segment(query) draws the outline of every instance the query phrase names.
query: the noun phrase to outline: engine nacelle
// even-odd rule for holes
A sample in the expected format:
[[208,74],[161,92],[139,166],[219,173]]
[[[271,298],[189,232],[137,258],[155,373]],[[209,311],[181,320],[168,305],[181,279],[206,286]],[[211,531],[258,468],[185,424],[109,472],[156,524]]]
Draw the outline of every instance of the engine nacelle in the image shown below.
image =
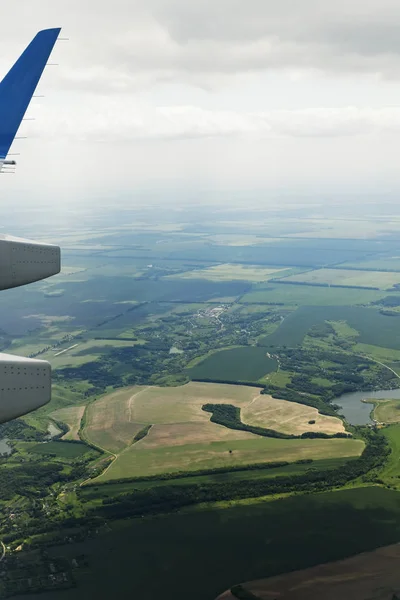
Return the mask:
[[41,243],[30,240],[2,234],[0,237],[0,290],[12,288],[20,286],[47,278],[60,272],[61,264],[61,252],[59,247],[54,245]]
[[27,358],[6,354],[0,354],[0,423],[3,423],[28,413],[50,402],[51,398],[51,365],[46,361]]

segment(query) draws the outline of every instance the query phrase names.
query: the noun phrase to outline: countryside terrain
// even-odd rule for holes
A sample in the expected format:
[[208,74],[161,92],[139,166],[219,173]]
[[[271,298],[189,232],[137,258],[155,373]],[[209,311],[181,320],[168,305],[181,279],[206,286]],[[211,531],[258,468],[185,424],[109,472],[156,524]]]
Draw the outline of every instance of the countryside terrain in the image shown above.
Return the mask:
[[40,212],[22,229],[16,213],[7,214],[4,226],[24,236],[62,244],[64,269],[55,278],[0,294],[0,350],[49,360],[53,368],[53,402],[22,419],[0,426],[0,539],[6,546],[6,558],[0,564],[0,597],[30,597],[78,598],[131,593],[132,561],[136,566],[135,591],[142,598],[187,598],[188,588],[194,600],[213,599],[225,591],[241,599],[238,584],[320,564],[400,541],[400,222],[387,205],[388,218],[376,218],[374,211],[384,214],[382,202],[361,220],[351,204],[321,206],[317,217],[313,206],[272,204],[252,210],[210,206],[210,214],[193,206],[176,209],[99,205],[93,220],[93,209],[82,206],[80,215],[68,215],[56,224],[47,222]]

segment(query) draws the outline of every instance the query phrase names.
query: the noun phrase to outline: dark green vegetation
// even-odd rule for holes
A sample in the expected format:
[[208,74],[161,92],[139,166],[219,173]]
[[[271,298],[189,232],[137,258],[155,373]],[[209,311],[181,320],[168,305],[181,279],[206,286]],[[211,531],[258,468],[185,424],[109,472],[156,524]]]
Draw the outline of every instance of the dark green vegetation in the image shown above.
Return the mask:
[[31,447],[29,451],[38,454],[66,458],[75,458],[81,456],[91,450],[86,444],[77,442],[63,442],[58,441],[52,442],[44,443]]
[[212,413],[211,421],[225,426],[231,429],[246,431],[253,434],[265,437],[269,437],[285,439],[314,438],[346,438],[351,436],[345,433],[338,433],[330,435],[322,432],[306,432],[298,436],[290,434],[286,434],[275,430],[246,424],[241,421],[240,413],[241,409],[232,405],[226,404],[207,404],[202,407],[204,411]]
[[[294,346],[301,345],[305,336],[314,325],[322,325],[326,321],[345,321],[360,334],[356,337],[358,342],[396,349],[400,349],[400,323],[395,322],[374,308],[331,306],[303,306],[287,316],[281,326],[273,333],[262,339],[262,345],[267,347],[284,346]],[[385,306],[389,300],[384,299]]]
[[215,381],[216,380],[230,382],[253,382],[270,373],[277,369],[277,360],[266,356],[266,351],[258,347],[249,346],[220,351],[211,355],[190,370],[191,379]]
[[[261,502],[147,519],[138,519],[111,524],[111,533],[94,540],[47,548],[51,557],[65,557],[70,560],[84,554],[91,570],[76,570],[77,588],[51,597],[82,600],[88,597],[129,597],[132,592],[132,576],[134,564],[134,591],[144,600],[152,600],[158,597],[177,600],[187,600],[189,590],[192,600],[214,600],[216,596],[236,583],[265,577],[338,559],[398,541],[400,537],[400,499],[397,492],[375,487],[366,487],[335,492],[294,497],[270,502]],[[45,600],[47,595],[36,597]]]
[[292,492],[319,491],[342,486],[358,477],[365,476],[372,471],[380,468],[385,464],[390,451],[386,438],[381,434],[371,431],[361,432],[367,444],[361,456],[348,462],[340,467],[326,472],[310,469],[302,474],[282,476],[274,478],[230,481],[180,486],[179,484],[138,490],[133,488],[132,492],[109,498],[103,499],[102,506],[97,508],[98,513],[108,519],[132,517],[169,511],[192,505],[206,502],[257,497]]
[[239,481],[270,478],[302,474],[310,469],[323,472],[340,467],[354,459],[341,458],[323,460],[301,459],[293,463],[271,463],[253,464],[246,467],[219,468],[205,471],[198,471],[196,475],[191,472],[176,473],[122,480],[117,484],[112,481],[82,487],[80,494],[84,499],[93,500],[98,500],[104,497],[111,497],[132,492],[133,489],[147,489],[160,486],[200,484],[209,483],[222,483],[232,481]]

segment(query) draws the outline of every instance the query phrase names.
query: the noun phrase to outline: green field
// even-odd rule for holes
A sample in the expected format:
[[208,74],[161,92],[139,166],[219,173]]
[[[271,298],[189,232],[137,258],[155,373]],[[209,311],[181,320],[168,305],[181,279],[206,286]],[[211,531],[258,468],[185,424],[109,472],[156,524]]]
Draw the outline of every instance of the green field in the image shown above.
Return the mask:
[[381,475],[384,480],[389,482],[399,487],[400,467],[400,425],[392,425],[383,429],[383,433],[388,440],[391,448],[391,454],[389,455],[389,459]]
[[359,287],[375,287],[384,290],[390,289],[396,284],[400,282],[400,274],[392,272],[376,271],[365,271],[338,269],[321,269],[310,271],[306,273],[294,275],[286,278],[286,281],[290,281],[302,283],[315,284],[340,285]]
[[199,363],[189,371],[191,379],[201,379],[235,381],[253,381],[255,382],[265,375],[273,372],[277,370],[277,360],[266,357],[266,353],[262,348],[249,346],[224,350],[214,353],[203,361]]
[[65,458],[76,458],[83,455],[92,449],[85,444],[77,442],[61,442],[50,442],[38,444],[29,448],[29,452],[39,454],[54,454],[58,457]]
[[[236,583],[262,578],[335,560],[400,541],[400,497],[398,492],[377,487],[364,488],[294,497],[275,501],[248,501],[221,508],[190,510],[185,513],[110,523],[111,529],[109,534],[81,543],[46,548],[51,557],[64,556],[70,559],[84,553],[88,558],[90,569],[76,569],[75,574],[78,585],[75,589],[51,593],[54,600],[85,600],[89,598],[130,598],[134,594],[144,600],[163,598],[170,600],[212,600]],[[34,595],[35,600],[46,600],[48,594]]]
[[256,289],[248,293],[241,297],[240,302],[244,304],[271,303],[281,303],[289,305],[301,305],[318,306],[341,305],[345,306],[363,304],[367,304],[385,297],[385,292],[372,290],[319,287],[272,283],[263,289]]
[[175,275],[167,276],[171,278],[190,279],[204,279],[214,281],[233,281],[238,280],[255,282],[267,281],[272,278],[284,275],[288,267],[281,269],[279,267],[271,268],[254,265],[249,265],[231,264],[228,263],[220,265],[212,266],[205,269],[200,269],[188,271]]
[[354,269],[369,269],[378,271],[381,270],[395,271],[400,271],[400,256],[382,256],[384,257],[369,260],[367,259],[356,262],[346,262],[339,266],[344,268],[348,267]]
[[[305,439],[285,440],[253,436],[253,439],[225,441],[205,443],[189,443],[185,445],[167,446],[156,448],[146,448],[143,440],[132,446],[118,456],[108,470],[98,478],[99,482],[116,479],[185,471],[226,467],[230,465],[236,466],[264,462],[287,461],[292,462],[299,459],[312,458],[317,457],[323,459],[349,457],[360,455],[364,446],[363,441],[351,439]],[[232,453],[228,452],[233,449]]]
[[62,347],[48,352],[42,355],[43,359],[48,360],[51,364],[53,368],[60,368],[68,366],[77,367],[86,363],[97,360],[101,356],[106,355],[115,348],[120,347],[131,347],[141,342],[126,341],[122,340],[108,340],[95,339],[88,341],[76,343],[71,345],[65,344],[65,348]]
[[[259,342],[260,345],[267,347],[288,345],[289,347],[299,345],[303,342],[305,336],[313,325],[320,324],[326,320],[335,322],[344,321],[352,328],[351,335],[355,331],[359,333],[357,340],[360,344],[367,344],[400,350],[400,319],[383,315],[376,309],[371,308],[344,306],[303,306],[288,315],[279,327],[271,334],[262,338]],[[342,333],[349,336],[349,330],[342,327]]]
[[374,418],[378,421],[387,424],[400,422],[400,400],[385,400],[387,401],[378,402],[374,410]]

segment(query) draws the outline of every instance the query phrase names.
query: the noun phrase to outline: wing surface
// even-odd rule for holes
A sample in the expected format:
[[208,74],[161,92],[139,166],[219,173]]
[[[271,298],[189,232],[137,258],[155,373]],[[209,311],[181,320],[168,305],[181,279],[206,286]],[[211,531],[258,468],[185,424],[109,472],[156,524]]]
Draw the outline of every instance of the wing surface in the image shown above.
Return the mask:
[[0,87],[0,161],[4,162],[34,93],[61,29],[55,28],[40,31],[34,38],[1,82]]

